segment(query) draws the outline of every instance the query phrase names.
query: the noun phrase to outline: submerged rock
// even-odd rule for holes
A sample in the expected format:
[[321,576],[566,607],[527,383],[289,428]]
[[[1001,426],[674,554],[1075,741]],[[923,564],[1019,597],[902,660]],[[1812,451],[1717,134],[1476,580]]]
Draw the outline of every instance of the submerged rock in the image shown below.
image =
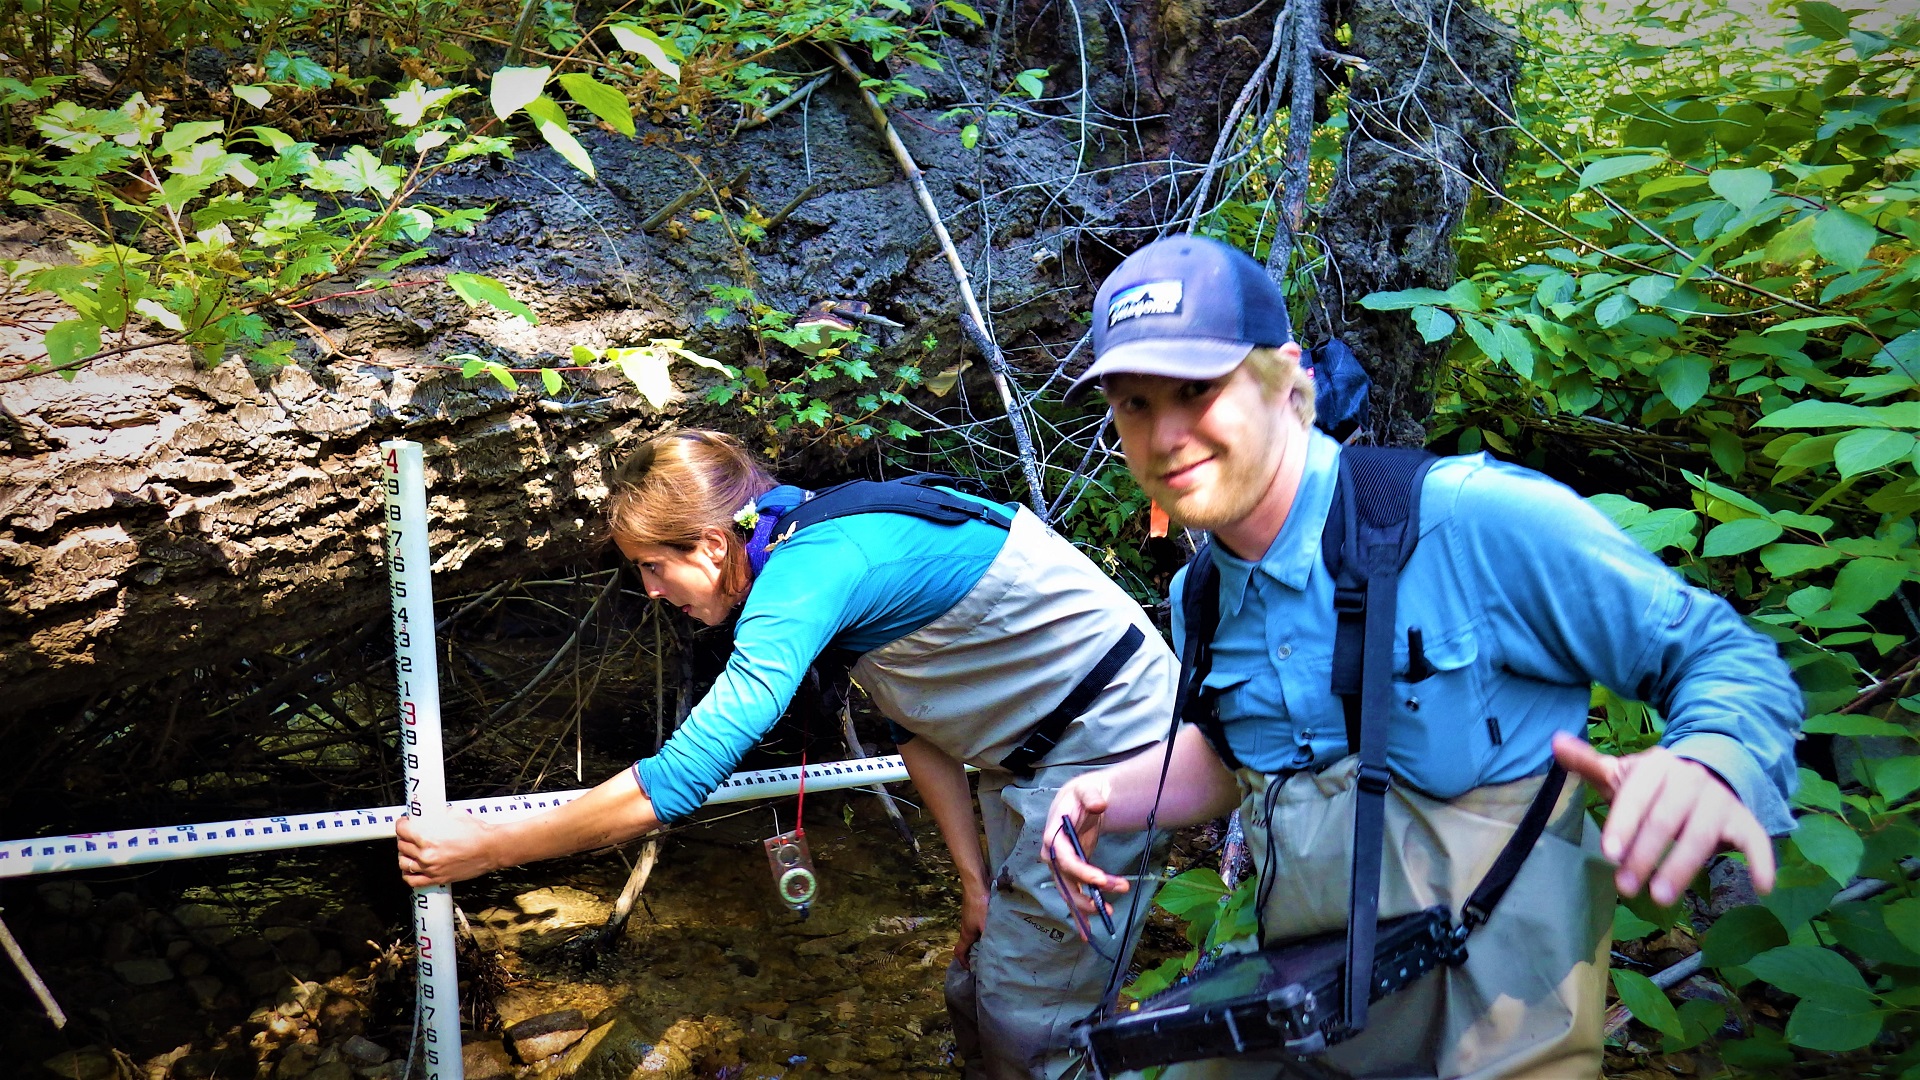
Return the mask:
[[513,1025],[505,1031],[506,1040],[515,1055],[522,1063],[534,1064],[568,1049],[587,1034],[588,1024],[583,1014],[577,1009],[568,1009],[531,1017]]

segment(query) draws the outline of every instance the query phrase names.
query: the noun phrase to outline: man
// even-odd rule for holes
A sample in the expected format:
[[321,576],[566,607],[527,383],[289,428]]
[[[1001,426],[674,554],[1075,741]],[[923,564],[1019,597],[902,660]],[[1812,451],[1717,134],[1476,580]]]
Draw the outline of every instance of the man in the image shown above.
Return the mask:
[[[1325,1061],[1358,1077],[1597,1077],[1613,889],[1671,904],[1716,850],[1744,852],[1757,890],[1770,890],[1775,869],[1768,835],[1786,833],[1800,697],[1775,649],[1720,600],[1686,584],[1569,490],[1535,473],[1475,455],[1438,461],[1422,483],[1418,542],[1399,579],[1393,707],[1385,717],[1390,770],[1380,902],[1382,919],[1442,903],[1454,915],[1507,842],[1554,758],[1611,804],[1603,833],[1586,823],[1580,783],[1569,785],[1506,896],[1468,940],[1469,959],[1374,1003],[1364,1032],[1331,1048]],[[1177,734],[1158,826],[1201,822],[1240,805],[1259,874],[1263,944],[1346,928],[1356,766],[1330,677],[1337,617],[1321,544],[1343,449],[1313,427],[1313,384],[1291,339],[1283,298],[1258,264],[1223,244],[1182,236],[1153,243],[1126,260],[1101,287],[1094,307],[1095,361],[1072,391],[1103,390],[1135,478],[1176,521],[1212,532],[1220,612],[1205,686],[1216,694],[1220,734],[1238,770],[1190,723]],[[1066,784],[1047,818],[1070,817],[1088,848],[1099,834],[1142,829],[1155,800],[1163,755],[1154,752]],[[1620,758],[1599,754],[1583,741],[1592,681],[1655,704],[1667,721],[1658,747]],[[1050,834],[1048,847],[1068,878],[1117,894],[1129,883],[1084,864]],[[1214,1062],[1175,1067],[1170,1076],[1276,1076],[1275,1064]],[[1192,632],[1175,603],[1175,645]]]

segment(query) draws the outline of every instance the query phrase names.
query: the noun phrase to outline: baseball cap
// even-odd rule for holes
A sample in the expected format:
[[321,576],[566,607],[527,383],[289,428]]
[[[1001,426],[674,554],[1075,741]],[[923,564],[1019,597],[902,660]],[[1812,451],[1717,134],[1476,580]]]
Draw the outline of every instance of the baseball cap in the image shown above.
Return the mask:
[[1222,242],[1199,236],[1183,235],[1155,241],[1127,257],[1100,286],[1093,310],[1093,364],[1066,391],[1069,404],[1080,399],[1107,374],[1134,373],[1185,379],[1213,379],[1233,371],[1254,347],[1277,347],[1293,340],[1284,297],[1263,268],[1249,256]]

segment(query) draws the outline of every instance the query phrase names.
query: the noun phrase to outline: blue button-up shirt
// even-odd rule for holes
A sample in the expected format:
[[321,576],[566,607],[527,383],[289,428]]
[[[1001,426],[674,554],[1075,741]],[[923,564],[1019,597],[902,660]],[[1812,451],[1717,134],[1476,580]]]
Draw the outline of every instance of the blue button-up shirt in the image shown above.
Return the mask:
[[[1687,584],[1568,488],[1529,470],[1475,455],[1440,460],[1427,475],[1420,505],[1420,541],[1401,575],[1395,636],[1395,713],[1390,717],[1389,762],[1398,779],[1440,799],[1541,773],[1551,761],[1550,740],[1557,730],[1584,735],[1593,682],[1654,706],[1666,718],[1661,744],[1717,772],[1772,834],[1790,831],[1789,797],[1796,774],[1792,750],[1802,712],[1802,698],[1773,642],[1750,629],[1724,600]],[[1245,766],[1267,773],[1323,767],[1347,755],[1343,707],[1329,687],[1335,629],[1334,582],[1322,559],[1321,537],[1336,485],[1340,446],[1315,430],[1295,502],[1277,538],[1259,562],[1246,562],[1216,545],[1221,616],[1207,685],[1219,691],[1219,712],[1229,747]],[[1429,676],[1407,681],[1409,628],[1420,628]],[[1184,612],[1173,604],[1176,649],[1184,645]],[[1185,571],[1173,581],[1172,596],[1180,597]]]

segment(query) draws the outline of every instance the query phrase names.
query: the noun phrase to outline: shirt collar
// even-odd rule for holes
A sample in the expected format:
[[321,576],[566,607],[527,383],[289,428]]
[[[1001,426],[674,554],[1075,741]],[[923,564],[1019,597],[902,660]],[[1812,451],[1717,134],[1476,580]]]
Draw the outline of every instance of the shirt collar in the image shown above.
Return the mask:
[[1340,444],[1316,428],[1311,428],[1307,444],[1307,460],[1289,513],[1273,543],[1257,563],[1238,558],[1220,545],[1214,548],[1214,562],[1219,569],[1222,611],[1227,615],[1237,615],[1244,604],[1246,591],[1255,568],[1268,577],[1296,591],[1305,591],[1314,563],[1321,558],[1321,539],[1336,484]]

